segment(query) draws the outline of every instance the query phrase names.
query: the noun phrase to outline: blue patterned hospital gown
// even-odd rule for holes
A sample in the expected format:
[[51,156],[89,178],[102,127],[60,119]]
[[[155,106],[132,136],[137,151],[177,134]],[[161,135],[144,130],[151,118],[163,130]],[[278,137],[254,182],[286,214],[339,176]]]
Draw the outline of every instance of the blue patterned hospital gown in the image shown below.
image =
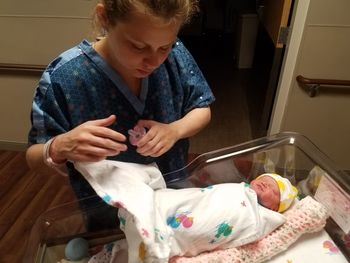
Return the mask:
[[[139,97],[135,96],[128,88],[116,71],[99,56],[88,41],[85,40],[78,45],[63,53],[50,64],[43,74],[36,91],[32,108],[32,127],[29,134],[29,144],[44,143],[52,137],[70,130],[86,121],[105,118],[112,114],[117,115],[117,121],[110,127],[128,137],[127,131],[133,128],[139,119],[149,119],[164,123],[170,123],[181,118],[194,108],[206,107],[214,101],[214,97],[205,79],[190,54],[179,40],[175,43],[166,61],[147,78],[143,79],[141,92]],[[170,151],[158,158],[146,157],[138,154],[135,147],[127,143],[128,150],[117,156],[109,158],[115,160],[142,163],[156,162],[163,174],[182,168],[186,163],[188,147],[189,147],[188,138],[177,142]],[[71,183],[79,199],[94,193],[80,174],[68,163],[68,167]]]

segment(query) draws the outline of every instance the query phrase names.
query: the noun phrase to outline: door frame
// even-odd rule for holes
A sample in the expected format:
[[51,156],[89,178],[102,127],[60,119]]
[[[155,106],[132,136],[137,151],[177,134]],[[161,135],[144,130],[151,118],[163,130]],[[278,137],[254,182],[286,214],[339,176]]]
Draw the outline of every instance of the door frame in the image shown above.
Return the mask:
[[288,42],[286,46],[286,52],[284,56],[281,72],[277,88],[267,133],[268,135],[275,134],[281,132],[282,123],[285,115],[286,106],[288,102],[288,98],[292,89],[295,79],[293,78],[297,61],[299,50],[301,46],[305,25],[310,3],[311,0],[297,0],[292,11],[291,32]]

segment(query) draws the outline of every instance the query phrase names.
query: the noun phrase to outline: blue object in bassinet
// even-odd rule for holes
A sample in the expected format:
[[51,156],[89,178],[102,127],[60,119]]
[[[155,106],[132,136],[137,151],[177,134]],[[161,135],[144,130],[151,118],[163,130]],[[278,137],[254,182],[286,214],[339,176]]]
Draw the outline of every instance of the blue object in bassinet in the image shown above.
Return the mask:
[[86,240],[83,238],[74,238],[68,242],[65,248],[65,257],[69,260],[76,261],[84,259],[84,258],[88,257],[88,250],[89,246],[87,240]]

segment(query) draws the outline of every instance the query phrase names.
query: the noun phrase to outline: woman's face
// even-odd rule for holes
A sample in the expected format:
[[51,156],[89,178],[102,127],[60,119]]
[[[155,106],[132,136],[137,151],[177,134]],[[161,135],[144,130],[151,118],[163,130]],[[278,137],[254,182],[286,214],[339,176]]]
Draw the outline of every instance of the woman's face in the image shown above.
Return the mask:
[[280,199],[280,192],[277,183],[272,177],[268,176],[264,176],[254,180],[250,182],[250,187],[256,192],[259,203],[263,206],[272,210],[277,211],[278,211]]
[[168,22],[166,22],[159,18],[153,18],[144,14],[134,12],[126,22],[118,22],[115,26],[108,28],[108,35],[106,39],[108,59],[117,70],[128,77],[143,78],[150,74],[164,62],[168,55],[171,49],[173,44],[176,40],[178,32],[180,28],[180,23],[174,19]]

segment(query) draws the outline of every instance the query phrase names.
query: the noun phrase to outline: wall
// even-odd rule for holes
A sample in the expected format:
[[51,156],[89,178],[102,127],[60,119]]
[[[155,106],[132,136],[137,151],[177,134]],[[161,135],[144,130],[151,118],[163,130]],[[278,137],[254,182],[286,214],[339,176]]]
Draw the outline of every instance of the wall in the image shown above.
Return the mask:
[[348,153],[350,142],[350,123],[349,119],[350,105],[350,88],[333,90],[321,88],[319,94],[315,97],[311,98],[305,90],[301,89],[295,80],[296,75],[302,75],[308,78],[350,80],[350,66],[349,68],[350,54],[349,50],[350,42],[350,18],[347,11],[350,10],[350,2],[346,0],[328,1],[311,0],[307,17],[304,31],[295,69],[293,81],[283,118],[281,130],[294,131],[302,133],[310,139],[341,168],[348,170],[350,169],[350,158]]
[[24,149],[27,141],[27,135],[30,125],[30,114],[31,102],[35,88],[40,77],[40,73],[32,74],[20,72],[11,72],[1,70],[1,66],[19,64],[24,66],[37,65],[45,66],[61,52],[75,45],[85,38],[92,40],[92,20],[93,8],[96,4],[96,0],[89,1],[87,0],[63,0],[59,1],[45,0],[35,0],[29,1],[21,0],[17,1],[9,0],[2,0],[0,3],[0,32],[2,32],[2,36],[0,44],[0,119],[1,126],[0,133],[0,149]]

